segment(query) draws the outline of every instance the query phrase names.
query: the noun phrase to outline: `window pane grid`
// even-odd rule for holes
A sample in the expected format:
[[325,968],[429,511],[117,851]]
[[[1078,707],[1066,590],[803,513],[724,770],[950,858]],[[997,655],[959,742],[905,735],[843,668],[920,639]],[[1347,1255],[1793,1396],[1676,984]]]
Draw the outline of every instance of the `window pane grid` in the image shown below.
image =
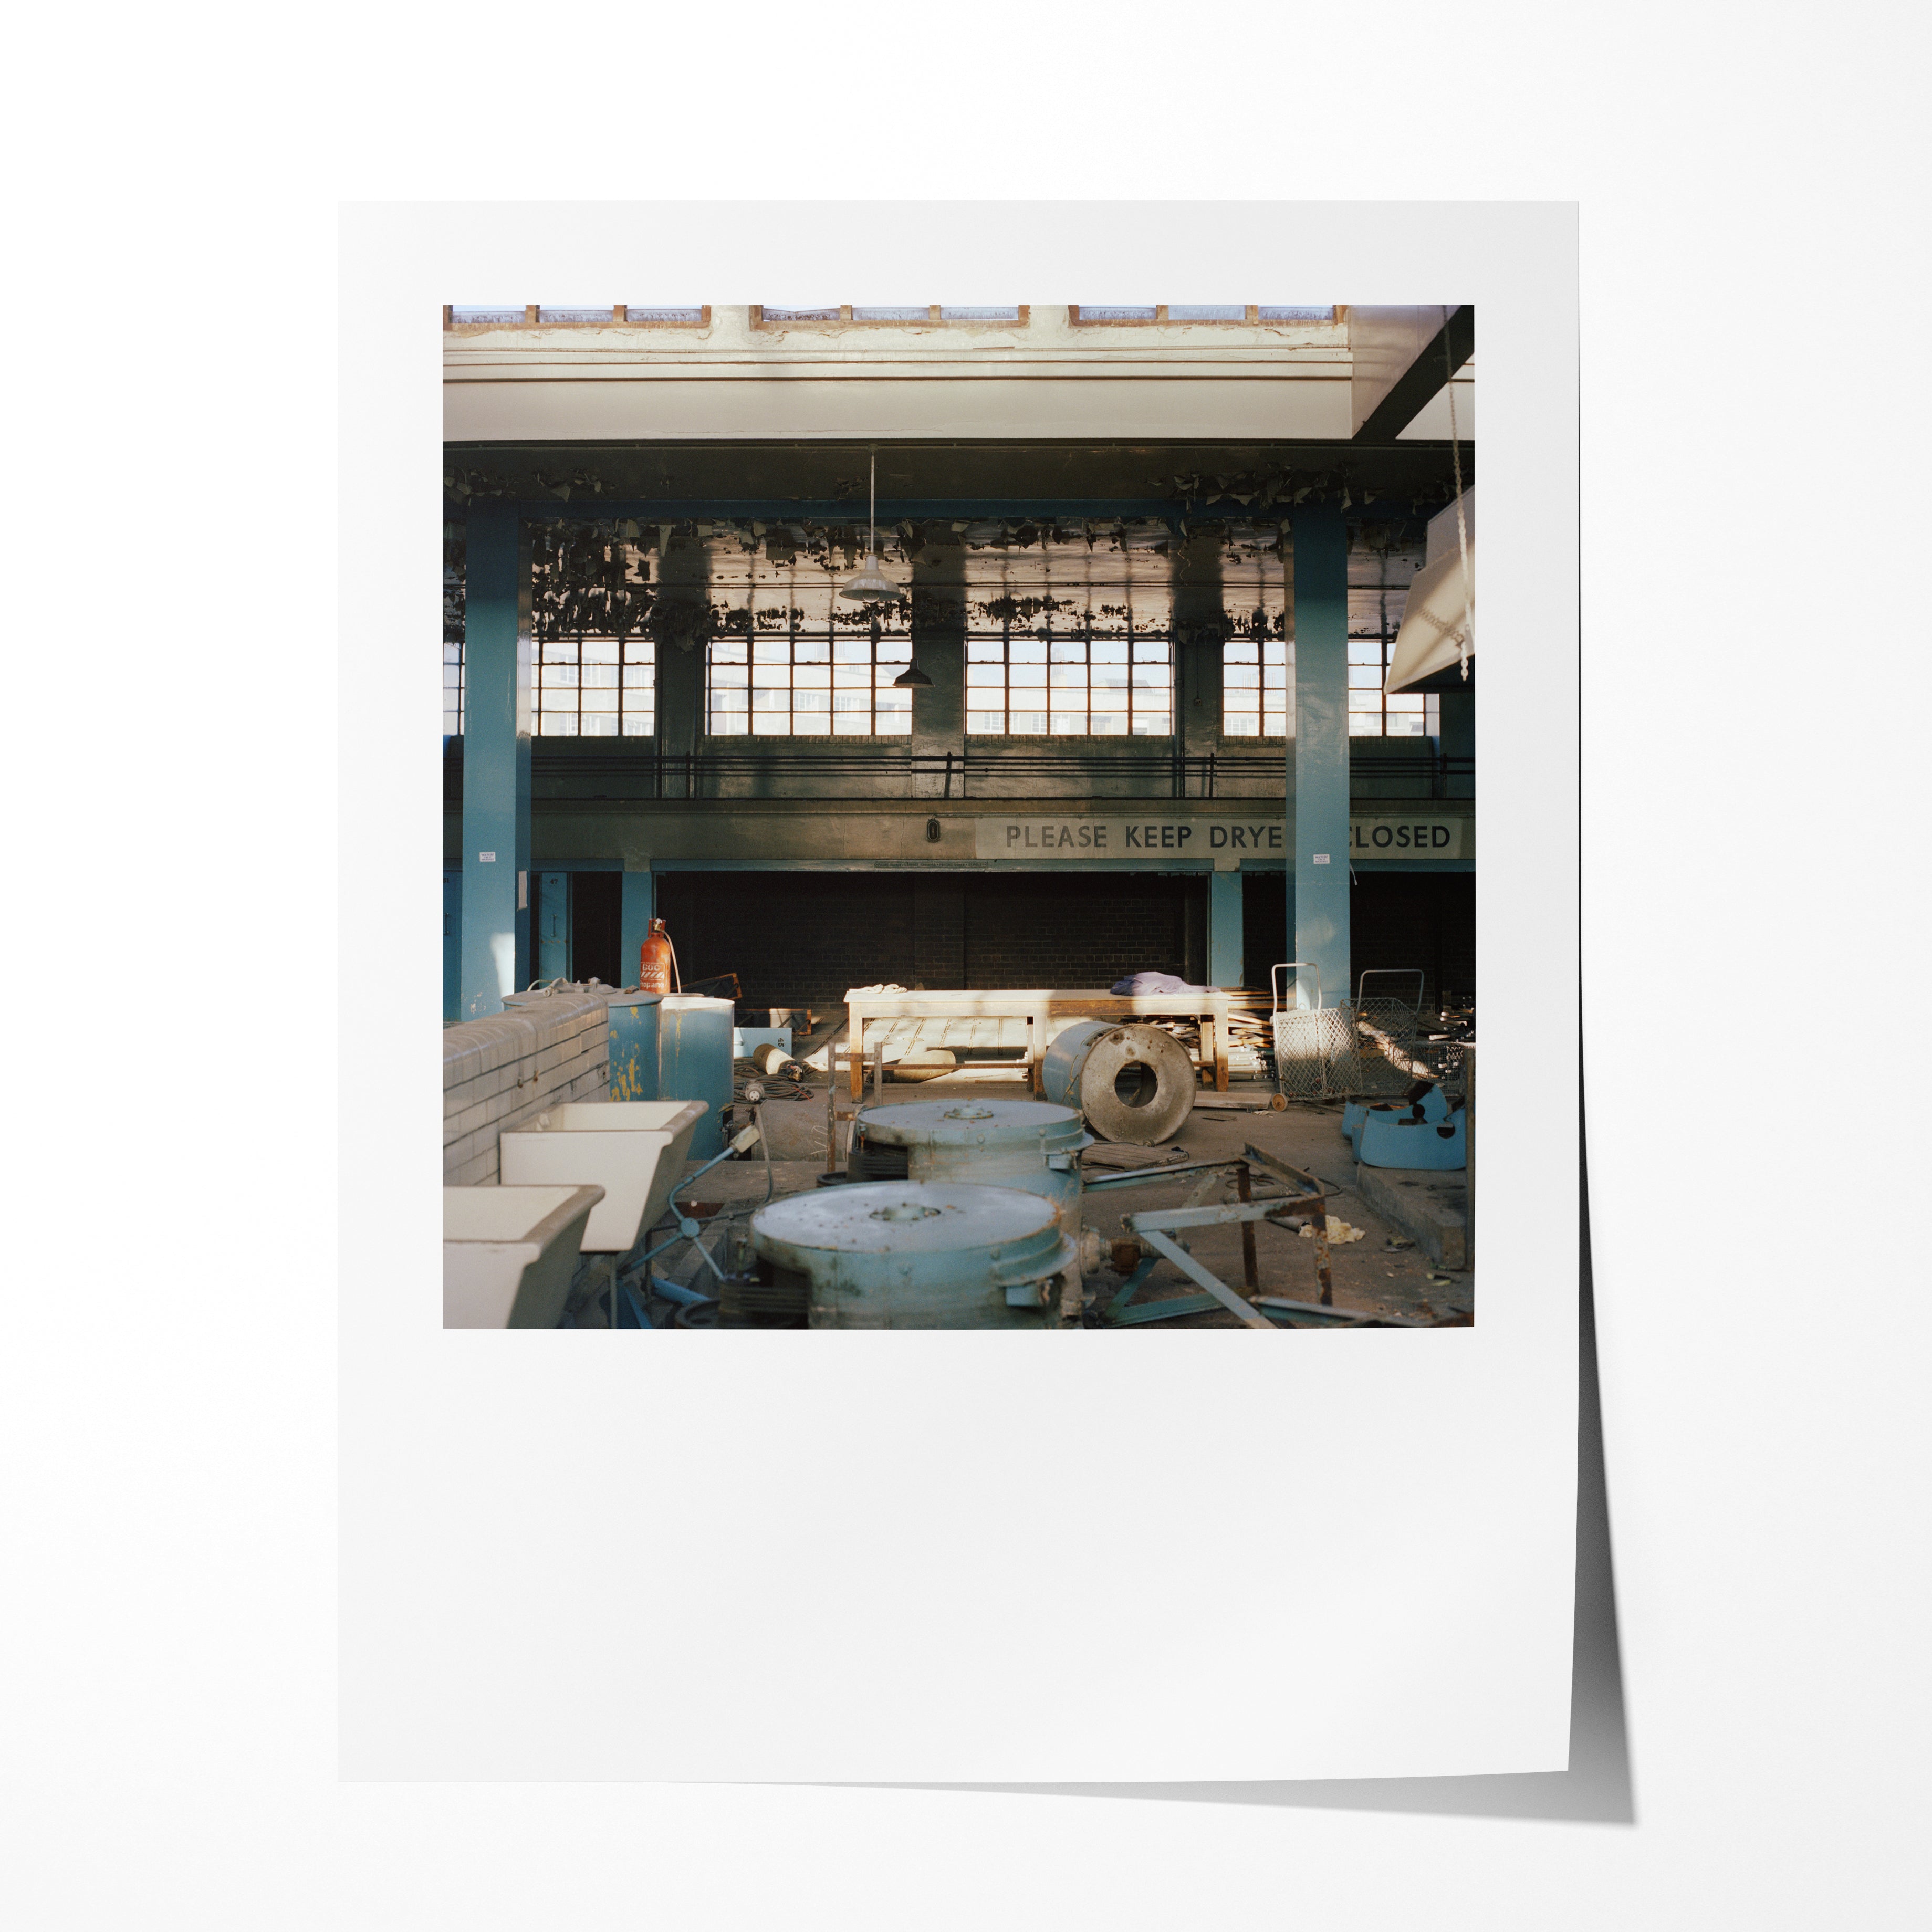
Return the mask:
[[1132,634],[1130,638],[1090,638],[1084,634],[1016,636],[1010,631],[970,635],[967,640],[967,730],[968,735],[1168,736],[1172,734],[1172,646],[1166,634]]
[[655,646],[650,639],[634,635],[622,638],[589,636],[546,638],[536,654],[532,683],[532,731],[536,736],[650,736],[655,734]]
[[1285,737],[1286,732],[1286,703],[1292,645],[1280,639],[1257,639],[1251,637],[1228,639],[1222,644],[1223,736],[1232,737]]
[[822,629],[797,628],[787,635],[716,639],[707,650],[707,728],[710,736],[904,736],[911,730],[911,692],[895,688],[893,682],[912,658],[909,633],[883,631],[877,640]]
[[[1292,646],[1280,641],[1237,639],[1223,644],[1222,734],[1227,737],[1285,737],[1288,724],[1288,698]],[[1438,729],[1436,701],[1424,694],[1384,696],[1383,688],[1395,640],[1385,625],[1379,634],[1347,640],[1347,712],[1350,736],[1426,736]]]

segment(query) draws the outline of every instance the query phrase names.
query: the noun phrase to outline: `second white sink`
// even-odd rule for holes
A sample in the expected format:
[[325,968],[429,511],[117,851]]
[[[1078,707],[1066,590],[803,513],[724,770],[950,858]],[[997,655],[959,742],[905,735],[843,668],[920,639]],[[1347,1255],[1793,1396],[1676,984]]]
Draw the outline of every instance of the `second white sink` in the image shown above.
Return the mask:
[[561,1186],[446,1187],[443,1191],[443,1325],[446,1328],[555,1328],[562,1315],[587,1219],[604,1197],[602,1186]]
[[682,1170],[694,1130],[709,1106],[702,1100],[568,1102],[550,1108],[524,1126],[502,1132],[500,1142],[501,1179],[506,1185],[544,1183],[599,1185],[604,1197],[592,1213],[580,1245],[586,1252],[628,1253],[663,1213]]

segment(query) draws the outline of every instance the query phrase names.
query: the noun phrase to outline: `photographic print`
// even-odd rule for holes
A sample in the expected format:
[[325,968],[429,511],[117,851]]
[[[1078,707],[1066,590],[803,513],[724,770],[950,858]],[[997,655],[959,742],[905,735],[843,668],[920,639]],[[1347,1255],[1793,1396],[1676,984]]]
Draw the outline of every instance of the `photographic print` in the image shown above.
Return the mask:
[[1305,1330],[1472,1322],[1476,1007],[1475,307],[1330,303],[578,304],[451,302],[443,307],[444,1263],[448,1326]]

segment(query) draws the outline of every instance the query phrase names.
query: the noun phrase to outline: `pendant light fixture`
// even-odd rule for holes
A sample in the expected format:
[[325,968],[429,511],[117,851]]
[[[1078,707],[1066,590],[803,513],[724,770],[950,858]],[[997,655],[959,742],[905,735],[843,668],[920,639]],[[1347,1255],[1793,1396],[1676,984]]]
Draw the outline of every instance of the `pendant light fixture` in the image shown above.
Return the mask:
[[880,602],[897,598],[899,587],[883,576],[878,562],[875,538],[876,446],[871,448],[871,480],[868,492],[868,548],[861,572],[839,586],[839,595],[845,598],[866,602]]
[[[933,680],[917,664],[916,661],[910,661],[906,668],[893,681],[894,687],[902,688],[930,688]],[[875,648],[879,627],[876,616],[872,624]]]
[[[876,551],[876,446],[871,446],[868,495],[868,548],[862,572],[839,586],[840,596],[877,605],[898,598],[900,587],[884,576],[878,565]],[[912,660],[892,682],[895,688],[931,688],[932,680]],[[875,608],[869,628],[875,664],[881,627]]]

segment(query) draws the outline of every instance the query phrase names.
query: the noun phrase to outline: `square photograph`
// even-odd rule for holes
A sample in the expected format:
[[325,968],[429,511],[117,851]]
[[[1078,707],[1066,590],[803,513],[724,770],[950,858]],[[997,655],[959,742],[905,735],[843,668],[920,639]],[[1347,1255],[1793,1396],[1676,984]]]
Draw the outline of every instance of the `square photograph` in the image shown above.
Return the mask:
[[443,1324],[454,1328],[1282,1330],[1473,1324],[1476,995],[1474,305],[490,304],[443,307]]

